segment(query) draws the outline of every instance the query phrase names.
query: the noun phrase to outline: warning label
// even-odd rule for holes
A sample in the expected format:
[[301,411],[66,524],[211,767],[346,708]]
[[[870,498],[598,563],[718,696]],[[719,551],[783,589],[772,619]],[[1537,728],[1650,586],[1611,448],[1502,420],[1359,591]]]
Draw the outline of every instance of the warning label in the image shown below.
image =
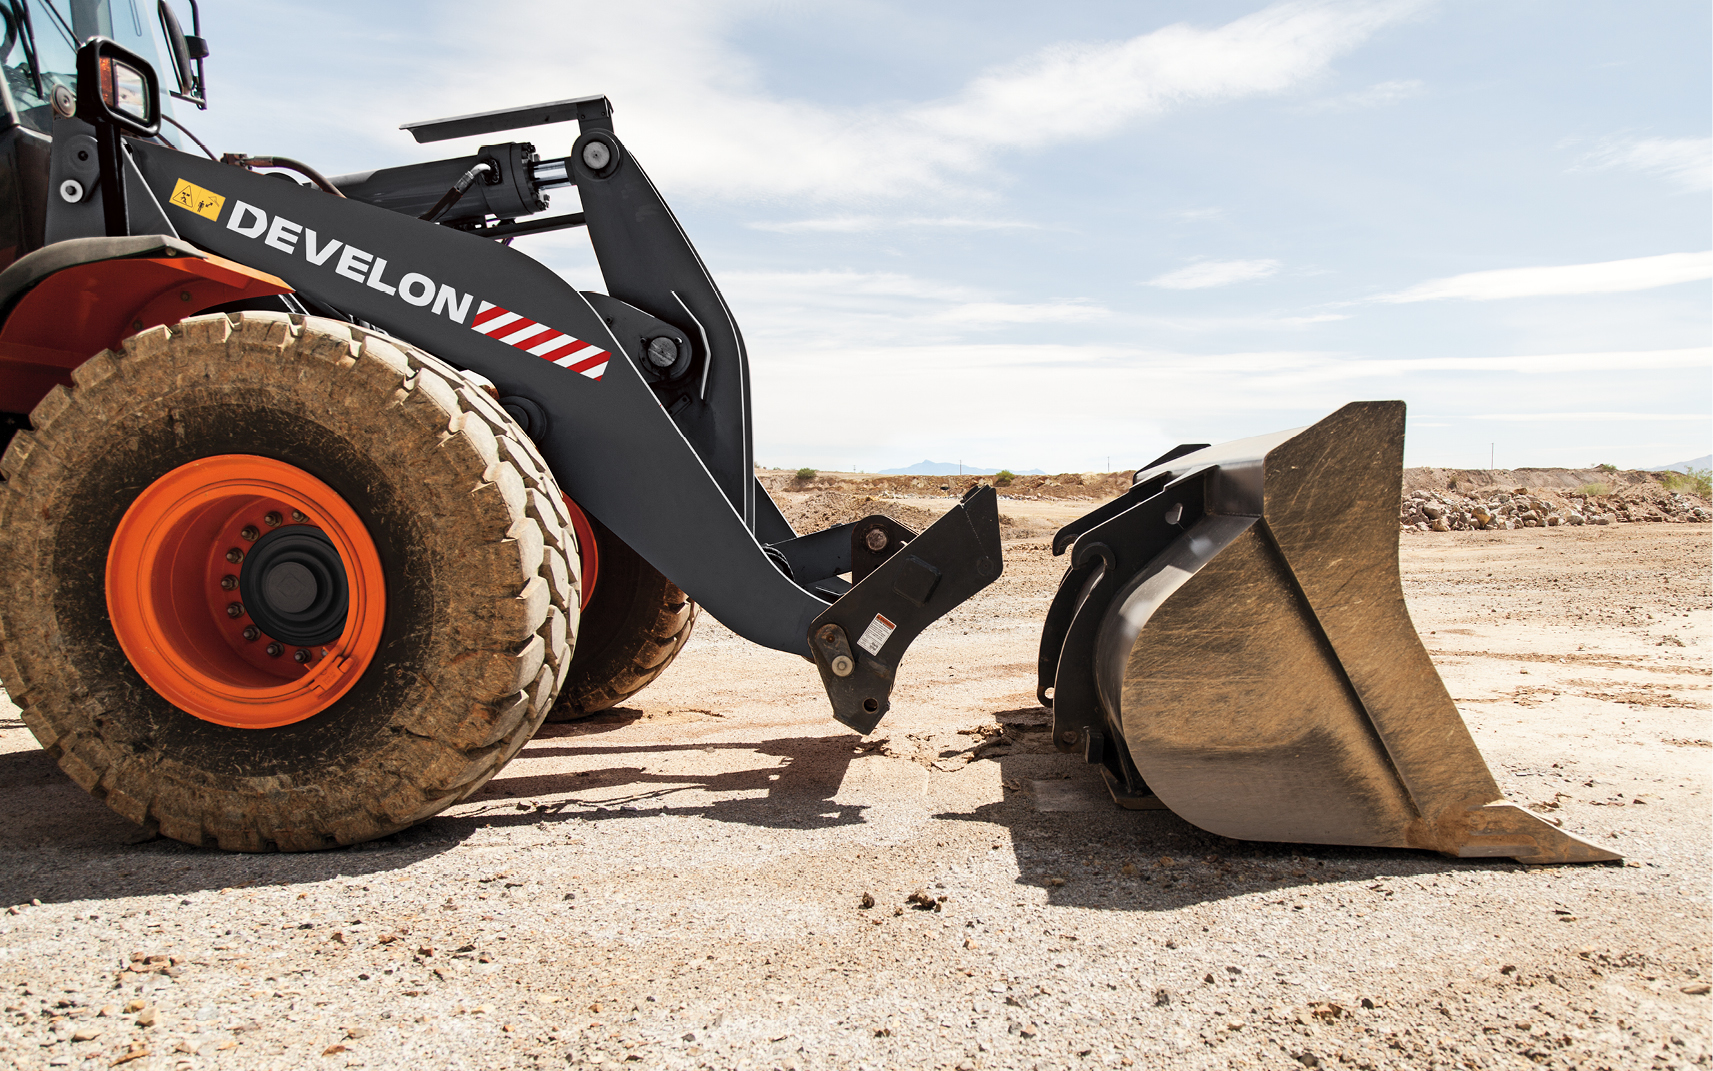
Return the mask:
[[873,656],[877,656],[897,626],[883,615],[877,614],[858,640],[858,646]]
[[169,199],[169,203],[217,222],[226,198],[181,178],[177,183]]

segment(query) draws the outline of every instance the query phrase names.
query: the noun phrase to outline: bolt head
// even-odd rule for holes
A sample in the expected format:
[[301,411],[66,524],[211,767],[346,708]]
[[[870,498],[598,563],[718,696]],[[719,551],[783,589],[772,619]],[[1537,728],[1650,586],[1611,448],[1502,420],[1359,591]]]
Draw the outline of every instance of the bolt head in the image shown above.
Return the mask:
[[259,530],[253,526],[245,526],[240,533],[241,538],[252,543],[259,538]]
[[238,586],[238,577],[229,574],[222,577],[220,583],[221,590],[232,591]]
[[265,648],[267,656],[278,658],[283,652],[283,647],[278,642],[270,644]]
[[271,511],[262,518],[268,527],[276,527],[283,523],[283,519],[280,513]]
[[662,336],[649,340],[647,347],[647,358],[652,365],[663,369],[671,367],[678,360],[678,345],[674,339]]
[[582,159],[586,166],[595,171],[599,171],[607,167],[612,157],[611,149],[603,142],[596,140],[592,140],[585,145],[582,154]]
[[833,625],[827,625],[822,628],[820,635],[822,642],[832,644],[837,639],[837,627]]
[[1067,744],[1075,744],[1080,736],[1076,730],[1065,730],[1060,735],[1061,741]]
[[886,548],[890,541],[886,532],[881,528],[876,527],[869,530],[864,537],[865,544],[870,551],[878,553]]
[[232,602],[227,605],[226,610],[229,617],[235,619],[243,616],[245,611],[242,604],[238,602]]
[[245,553],[240,549],[235,547],[230,549],[226,552],[225,557],[228,562],[236,564],[242,561]]
[[830,667],[835,676],[842,678],[850,676],[854,670],[854,663],[849,656],[840,654],[832,659]]
[[75,204],[82,200],[85,192],[83,185],[75,180],[67,179],[60,185],[60,195],[64,201]]

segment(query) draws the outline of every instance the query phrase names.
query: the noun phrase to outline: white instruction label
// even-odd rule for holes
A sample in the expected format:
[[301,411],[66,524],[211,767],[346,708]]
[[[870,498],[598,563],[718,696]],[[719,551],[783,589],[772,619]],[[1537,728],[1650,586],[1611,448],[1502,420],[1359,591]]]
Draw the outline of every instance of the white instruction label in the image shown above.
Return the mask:
[[858,640],[858,646],[873,656],[877,656],[897,626],[883,615],[877,614]]

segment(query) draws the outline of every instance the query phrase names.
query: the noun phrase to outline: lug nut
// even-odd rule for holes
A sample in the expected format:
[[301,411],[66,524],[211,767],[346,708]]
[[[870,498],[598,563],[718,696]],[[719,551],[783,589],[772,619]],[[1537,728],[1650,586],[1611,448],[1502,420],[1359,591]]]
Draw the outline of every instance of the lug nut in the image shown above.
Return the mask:
[[284,521],[280,513],[270,511],[263,518],[265,524],[270,528],[279,526]]
[[283,648],[278,642],[268,644],[265,650],[268,656],[276,658],[280,656],[283,652]]
[[889,542],[889,537],[883,529],[877,527],[869,530],[866,534],[864,540],[865,544],[870,551],[877,553],[885,549]]
[[298,510],[293,510],[291,515],[294,522],[299,523],[305,523],[308,519],[307,515]]
[[225,557],[228,562],[236,564],[242,561],[245,553],[239,548],[231,548],[226,553]]
[[220,583],[221,590],[229,591],[234,590],[238,584],[238,577],[229,574],[222,577]]
[[310,661],[311,655],[308,650],[300,649],[294,652],[294,661],[300,664],[306,663]]
[[252,625],[245,627],[242,633],[243,637],[246,641],[255,641],[260,635],[258,628]]
[[235,619],[243,616],[245,611],[243,605],[237,601],[227,604],[226,611],[229,617]]
[[253,542],[259,538],[259,531],[253,526],[245,526],[240,533],[241,538],[246,541]]

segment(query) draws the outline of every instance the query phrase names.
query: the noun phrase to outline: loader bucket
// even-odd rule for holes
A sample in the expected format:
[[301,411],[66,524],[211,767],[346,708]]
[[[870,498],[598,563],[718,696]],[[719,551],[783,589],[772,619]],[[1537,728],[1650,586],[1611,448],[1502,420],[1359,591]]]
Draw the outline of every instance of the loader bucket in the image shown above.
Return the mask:
[[1127,807],[1165,807],[1205,830],[1236,839],[1423,848],[1461,857],[1511,857],[1530,864],[1607,861],[1619,856],[1561,830],[1504,800],[1412,624],[1402,595],[1397,552],[1405,406],[1400,402],[1352,403],[1311,427],[1209,447],[1182,447],[1137,474],[1131,492],[1060,531],[1054,552],[1071,547],[1071,565],[1049,616],[1042,649],[1042,700],[1053,707],[1055,742],[1103,765],[1115,798]]

